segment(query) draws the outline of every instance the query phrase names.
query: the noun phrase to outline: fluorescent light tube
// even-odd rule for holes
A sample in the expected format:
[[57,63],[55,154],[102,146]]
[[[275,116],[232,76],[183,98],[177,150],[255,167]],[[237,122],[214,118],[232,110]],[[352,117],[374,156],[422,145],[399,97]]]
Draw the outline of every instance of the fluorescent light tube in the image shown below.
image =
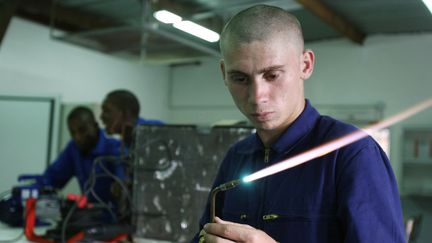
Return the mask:
[[210,42],[217,42],[219,39],[219,34],[202,26],[190,21],[182,21],[173,24],[174,27],[188,33]]
[[179,16],[175,14],[165,10],[162,10],[155,12],[153,15],[157,20],[166,24],[171,24],[176,23],[182,21],[182,18]]
[[210,42],[217,42],[219,39],[219,34],[202,26],[190,21],[182,21],[182,17],[179,16],[166,10],[161,10],[154,13],[153,15],[157,20],[166,24],[173,24],[173,28],[174,27],[188,33]]
[[424,3],[432,15],[432,0],[423,0]]

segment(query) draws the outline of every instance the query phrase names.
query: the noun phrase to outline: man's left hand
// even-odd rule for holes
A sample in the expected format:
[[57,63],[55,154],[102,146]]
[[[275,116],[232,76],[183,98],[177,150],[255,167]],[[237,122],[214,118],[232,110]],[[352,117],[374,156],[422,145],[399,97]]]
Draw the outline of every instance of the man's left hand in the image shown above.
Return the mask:
[[222,220],[216,216],[215,223],[209,223],[204,226],[204,232],[203,236],[206,243],[235,242],[240,242],[255,243],[253,242],[262,243],[270,242],[272,243],[277,242],[264,232],[245,224],[240,224]]

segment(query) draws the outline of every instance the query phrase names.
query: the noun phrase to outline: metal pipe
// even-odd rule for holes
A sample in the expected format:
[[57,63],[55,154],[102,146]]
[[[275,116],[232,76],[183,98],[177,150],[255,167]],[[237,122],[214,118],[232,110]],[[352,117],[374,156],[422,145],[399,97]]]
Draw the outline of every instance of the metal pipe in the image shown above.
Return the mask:
[[216,197],[217,193],[221,191],[225,191],[231,189],[235,187],[241,183],[241,180],[239,179],[235,180],[233,180],[226,183],[220,185],[214,188],[211,192],[211,197],[210,216],[210,222],[214,223],[215,221],[215,217]]

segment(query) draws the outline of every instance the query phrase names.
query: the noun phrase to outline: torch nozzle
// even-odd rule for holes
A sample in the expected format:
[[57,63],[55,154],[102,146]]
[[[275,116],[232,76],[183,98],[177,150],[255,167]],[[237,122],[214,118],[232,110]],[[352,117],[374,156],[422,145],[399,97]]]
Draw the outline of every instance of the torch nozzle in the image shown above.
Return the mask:
[[239,179],[235,180],[233,180],[220,185],[213,190],[216,190],[221,191],[225,191],[235,187],[240,184],[241,180]]

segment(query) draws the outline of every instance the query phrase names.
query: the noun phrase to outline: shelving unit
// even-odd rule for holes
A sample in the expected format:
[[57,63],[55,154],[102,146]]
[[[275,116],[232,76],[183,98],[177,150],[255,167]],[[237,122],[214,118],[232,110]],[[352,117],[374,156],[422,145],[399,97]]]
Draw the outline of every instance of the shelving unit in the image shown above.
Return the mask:
[[405,128],[403,132],[402,171],[402,190],[404,195],[417,196],[427,196],[432,197],[432,127],[412,127],[408,128]]

